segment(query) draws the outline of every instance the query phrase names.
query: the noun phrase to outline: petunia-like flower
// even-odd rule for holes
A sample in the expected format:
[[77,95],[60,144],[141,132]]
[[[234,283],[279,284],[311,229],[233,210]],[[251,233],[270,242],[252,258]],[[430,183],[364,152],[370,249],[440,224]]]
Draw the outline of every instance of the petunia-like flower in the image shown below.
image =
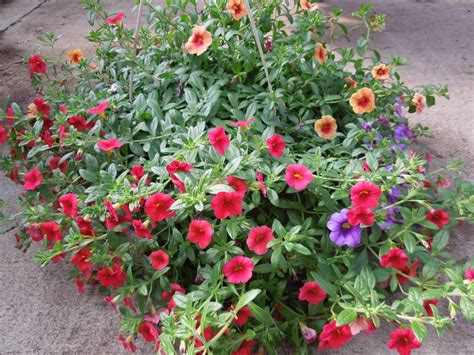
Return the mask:
[[439,229],[442,229],[445,225],[449,223],[450,219],[448,214],[445,211],[441,210],[433,210],[435,211],[431,211],[426,214],[426,220],[431,222],[437,225]]
[[315,132],[321,137],[327,139],[333,139],[335,136],[337,132],[337,123],[335,119],[331,116],[329,115],[324,115],[321,117],[322,118],[315,121],[314,128]]
[[[237,312],[236,316],[232,321],[232,323],[236,324],[240,327],[244,326],[250,318],[253,318],[253,315],[250,310],[248,306],[244,306]],[[235,308],[235,305],[231,305],[228,310],[231,311]]]
[[0,144],[5,144],[7,140],[8,136],[6,129],[1,125],[0,126]]
[[37,112],[41,113],[42,115],[47,116],[49,115],[51,110],[50,107],[46,101],[40,98],[36,98],[33,102],[36,108]]
[[47,67],[47,66],[43,58],[38,54],[34,54],[28,58],[28,60],[30,67],[30,72],[37,73],[42,73],[42,74],[46,73]]
[[390,66],[384,64],[380,64],[378,65],[373,67],[371,73],[373,78],[380,80],[386,80],[389,78],[390,74]]
[[247,185],[245,181],[239,178],[232,176],[228,176],[226,179],[227,182],[229,186],[231,186],[234,190],[244,196],[247,190]]
[[381,266],[384,267],[390,267],[394,268],[398,270],[402,270],[407,264],[409,260],[405,253],[404,253],[402,249],[398,248],[391,248],[386,254],[382,255],[381,260]]
[[67,168],[67,160],[64,160],[60,165],[60,162],[62,158],[60,157],[52,157],[49,163],[50,169],[53,170],[58,169],[62,172],[65,173]]
[[440,189],[444,189],[448,188],[452,186],[452,184],[451,180],[441,175],[439,175],[436,180],[436,184]]
[[324,325],[319,337],[319,348],[333,348],[337,349],[341,347],[350,341],[352,337],[351,329],[347,324],[338,327],[335,320],[333,320],[328,324]]
[[390,336],[390,340],[388,341],[387,345],[389,349],[396,349],[400,355],[410,355],[412,349],[416,349],[421,347],[422,343],[417,339],[414,333],[411,329],[408,328],[404,329],[398,329],[392,332]]
[[117,26],[121,26],[122,25],[122,21],[125,17],[125,14],[121,12],[113,16],[106,18],[106,20],[105,20],[108,24],[112,24]]
[[310,344],[316,340],[317,338],[317,333],[315,329],[310,328],[304,324],[300,322],[299,324],[302,335],[305,340],[306,344]]
[[299,291],[298,300],[302,301],[306,301],[310,304],[315,305],[320,303],[327,297],[327,293],[321,288],[317,281],[308,281],[301,287]]
[[417,260],[411,264],[409,263],[399,270],[402,273],[397,273],[396,277],[400,285],[401,285],[407,282],[410,278],[414,278],[416,275],[418,266],[419,266],[421,261]]
[[145,175],[145,171],[143,166],[138,164],[134,164],[130,170],[130,173],[135,181],[140,181],[143,176]]
[[225,219],[230,216],[237,216],[242,213],[243,208],[242,207],[243,199],[243,195],[238,192],[219,192],[211,201],[211,206],[214,212],[215,217],[219,219]]
[[98,148],[103,151],[112,152],[116,149],[117,149],[123,146],[123,143],[118,140],[119,139],[114,138],[110,138],[110,139],[98,141]]
[[247,238],[246,243],[249,249],[254,252],[258,255],[262,255],[268,252],[267,245],[270,241],[274,239],[273,232],[271,228],[267,226],[258,226],[260,227],[255,227],[251,229],[249,233]]
[[93,268],[93,264],[89,259],[89,258],[92,254],[92,253],[88,248],[84,247],[80,251],[76,253],[72,256],[70,261],[72,265],[75,265],[79,271],[85,278],[89,278],[91,276]]
[[81,49],[77,48],[67,52],[67,56],[71,63],[75,64],[79,64],[83,58],[83,53]]
[[121,334],[118,337],[118,338],[125,350],[129,350],[133,353],[136,352],[137,348],[135,344],[132,342],[133,338],[134,337],[130,336],[126,338]]
[[77,205],[78,204],[77,195],[73,193],[69,193],[61,196],[58,200],[59,203],[62,209],[64,214],[67,216],[76,217],[77,215],[78,210]]
[[92,121],[88,123],[84,117],[77,115],[73,115],[75,116],[71,116],[68,120],[69,125],[70,124],[79,131],[89,130],[93,128],[95,125],[95,121]]
[[37,242],[42,241],[44,236],[42,231],[41,230],[41,225],[37,223],[32,223],[29,227],[27,231],[33,241]]
[[358,114],[368,113],[372,112],[375,108],[375,96],[372,90],[365,87],[360,89],[351,96],[349,102],[354,112]]
[[170,175],[173,184],[178,188],[181,193],[184,193],[186,189],[183,181],[181,181],[177,175],[175,173],[180,171],[183,172],[190,173],[192,166],[192,165],[185,162],[181,162],[177,160],[174,160],[166,166],[166,169]]
[[313,56],[315,60],[322,64],[323,63],[326,61],[327,57],[327,51],[323,45],[323,44],[318,42],[316,45]]
[[376,207],[379,203],[379,199],[382,193],[380,188],[376,185],[368,181],[361,181],[354,185],[351,189],[350,194],[351,202],[353,207],[357,207],[364,206],[368,208],[372,208]]
[[138,329],[138,331],[143,337],[146,342],[155,342],[158,340],[159,336],[159,332],[151,322],[143,321],[140,325]]
[[246,10],[245,5],[243,0],[229,0],[226,7],[227,11],[231,14],[234,19],[234,20],[239,21],[243,16],[247,16],[248,14]]
[[306,188],[311,182],[313,178],[313,174],[306,166],[302,165],[294,164],[290,164],[286,169],[285,176],[285,180],[287,184],[297,190],[302,190]]
[[185,50],[190,54],[200,55],[204,53],[211,44],[212,42],[212,34],[203,26],[197,26],[193,29],[191,37],[188,40],[185,45]]
[[361,224],[363,224],[367,226],[371,226],[374,224],[375,220],[375,213],[370,209],[364,206],[359,206],[352,209],[347,212],[348,220],[351,225],[354,226]]
[[373,331],[377,329],[374,324],[372,320],[367,320],[364,316],[360,315],[352,322],[348,324],[351,330],[352,335],[356,335],[360,333],[361,331],[365,331],[366,335],[368,335]]
[[253,345],[257,342],[253,339],[251,340],[243,340],[239,347],[236,351],[232,352],[232,355],[252,355],[254,352],[252,350]]
[[127,275],[126,274],[118,263],[114,263],[111,268],[106,268],[100,269],[97,273],[97,278],[102,286],[109,287],[119,288],[127,279]]
[[236,256],[224,265],[222,270],[224,275],[227,279],[227,281],[233,284],[244,283],[248,282],[252,277],[252,273],[254,268],[254,264],[251,258],[241,256]]
[[396,141],[398,142],[403,139],[407,140],[411,140],[413,137],[413,132],[406,123],[403,123],[395,127],[394,132],[394,136]]
[[349,210],[348,209],[344,209],[339,212],[333,213],[330,218],[327,224],[327,228],[331,231],[330,234],[330,240],[335,244],[339,246],[346,245],[350,247],[355,247],[360,243],[361,239],[361,228],[358,226],[353,226],[348,222],[348,218],[347,214]]
[[423,307],[429,317],[433,317],[433,311],[430,305],[437,306],[439,302],[439,300],[437,299],[429,299],[423,301]]
[[149,257],[150,262],[154,270],[161,270],[166,267],[169,263],[169,258],[168,254],[164,251],[162,250],[158,250],[152,252]]
[[250,124],[256,121],[256,119],[254,118],[248,118],[248,119],[244,121],[240,121],[232,122],[231,126],[232,125],[234,127],[240,127],[245,131],[249,128]]
[[355,89],[357,86],[357,82],[351,77],[345,77],[344,80],[348,85],[349,83],[349,87],[352,89]]
[[286,145],[285,142],[281,136],[277,134],[275,134],[266,140],[266,143],[269,150],[269,154],[274,157],[282,157],[283,153],[284,150]]
[[95,107],[93,107],[87,110],[87,113],[91,114],[95,114],[98,115],[103,118],[105,117],[105,110],[110,106],[110,102],[108,101],[102,101],[104,102],[99,102],[99,104]]
[[30,191],[34,190],[42,183],[43,179],[40,171],[36,168],[33,168],[28,172],[24,175],[23,189]]
[[213,232],[213,228],[211,223],[205,220],[194,220],[190,222],[189,230],[187,236],[188,240],[189,240],[193,243],[198,245],[200,249],[204,249],[211,243],[212,239]]
[[172,218],[176,212],[168,210],[175,201],[171,196],[163,193],[157,193],[148,197],[145,203],[144,209],[146,214],[150,217],[153,222],[159,222],[165,219]]
[[209,131],[208,136],[210,142],[216,150],[217,151],[222,155],[224,155],[226,150],[230,144],[230,140],[226,133],[225,132],[224,128],[220,126],[218,126],[213,129]]
[[472,282],[474,282],[474,269],[468,268],[467,270],[466,268],[464,275],[466,279]]
[[50,222],[43,222],[40,224],[41,232],[45,235],[46,235],[47,240],[51,242],[51,243],[55,243],[62,240],[62,235],[61,230],[56,222],[52,221],[48,221]]
[[150,240],[152,236],[151,235],[151,230],[148,229],[148,225],[147,223],[143,223],[143,221],[139,219],[136,219],[132,221],[132,226],[134,227],[135,233],[136,233],[138,237],[143,238]]
[[311,3],[307,0],[300,0],[300,5],[302,9],[309,11],[314,11],[318,9],[318,5],[317,4],[313,4]]
[[419,113],[423,112],[425,105],[425,98],[422,94],[416,93],[418,94],[415,94],[413,99],[412,102],[416,109],[416,112]]
[[266,199],[267,196],[267,189],[266,185],[264,181],[264,177],[263,173],[257,171],[256,176],[258,183],[258,187],[262,194]]

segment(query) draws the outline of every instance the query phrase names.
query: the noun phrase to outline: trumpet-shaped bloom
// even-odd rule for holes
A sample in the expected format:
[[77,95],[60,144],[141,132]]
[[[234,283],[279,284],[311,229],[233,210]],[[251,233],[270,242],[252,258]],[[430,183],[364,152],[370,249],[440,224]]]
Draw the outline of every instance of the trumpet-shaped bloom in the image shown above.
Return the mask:
[[285,174],[285,180],[289,186],[294,188],[297,190],[302,190],[306,188],[311,182],[313,178],[313,174],[305,165],[292,164],[287,167]]
[[412,101],[413,104],[416,108],[416,112],[419,113],[423,112],[425,105],[425,98],[423,95],[416,93]]
[[390,74],[390,66],[384,64],[380,64],[378,65],[373,67],[371,73],[374,78],[380,80],[385,80],[389,78]]
[[321,303],[327,296],[327,294],[320,286],[317,281],[308,281],[300,288],[299,293],[298,299],[301,301],[307,301],[308,303],[313,305]]
[[390,267],[394,268],[398,270],[402,270],[407,264],[409,260],[405,253],[404,253],[402,249],[398,248],[391,248],[386,254],[382,255],[381,260],[381,266],[384,267]]
[[114,138],[110,138],[110,139],[98,141],[98,148],[103,151],[111,152],[123,146],[123,143],[118,140],[119,139]]
[[24,180],[23,187],[24,189],[29,191],[34,190],[41,184],[43,180],[41,172],[36,168],[32,168],[29,172],[24,175]]
[[247,190],[247,185],[245,181],[239,178],[232,176],[228,176],[226,179],[227,182],[229,186],[231,186],[234,190],[244,196]]
[[125,17],[125,14],[121,12],[113,16],[106,18],[106,20],[105,20],[108,24],[112,24],[117,26],[121,26],[122,25],[122,21]]
[[252,259],[242,256],[236,256],[224,265],[223,269],[223,273],[226,278],[228,282],[235,284],[248,282],[252,278],[254,266]]
[[227,11],[231,14],[234,19],[234,20],[239,21],[243,16],[247,16],[248,14],[246,10],[245,5],[243,0],[229,0],[226,7]]
[[353,207],[357,207],[364,206],[368,208],[372,208],[376,207],[379,203],[379,199],[382,193],[380,188],[376,185],[368,181],[361,181],[354,185],[351,189],[350,194],[351,202]]
[[205,27],[201,26],[196,26],[193,30],[191,37],[188,40],[185,45],[185,50],[190,54],[200,55],[204,53],[211,44],[212,42],[212,34],[208,31],[207,31]]
[[371,226],[374,224],[375,220],[375,213],[370,209],[364,206],[360,206],[352,209],[347,212],[348,220],[351,225],[354,226],[361,224],[363,224],[367,226]]
[[390,336],[390,340],[388,341],[387,345],[389,349],[396,349],[400,355],[411,355],[411,350],[415,349],[420,348],[422,344],[416,337],[414,333],[411,329],[407,328],[405,329],[398,329],[392,332]]
[[323,118],[317,120],[314,125],[314,129],[317,134],[321,137],[327,139],[332,139],[335,137],[337,130],[337,123],[335,119],[331,116],[329,115],[325,115],[321,117]]
[[214,149],[222,155],[224,155],[226,150],[230,144],[230,140],[226,133],[225,132],[224,128],[220,126],[218,126],[213,129],[209,131],[208,136],[210,143],[213,145]]
[[302,9],[309,11],[314,11],[318,9],[318,5],[312,3],[307,0],[300,0],[300,5]]
[[323,44],[318,42],[316,45],[314,53],[314,55],[313,55],[315,60],[322,64],[323,63],[326,61],[327,57],[327,51]]
[[248,235],[246,243],[249,249],[254,252],[258,255],[262,255],[268,252],[267,245],[270,241],[274,239],[273,233],[272,229],[267,226],[258,226],[260,227],[255,227],[251,229]]
[[96,107],[93,107],[87,110],[87,113],[99,115],[103,117],[105,114],[105,110],[110,106],[110,102],[108,101],[102,101],[104,102],[100,102]]
[[439,229],[442,229],[445,225],[449,223],[450,219],[448,214],[445,211],[441,210],[433,210],[435,211],[431,211],[426,214],[426,219],[431,222],[437,225]]
[[351,96],[349,102],[355,113],[359,114],[368,113],[372,112],[375,108],[375,96],[373,92],[370,88],[364,88],[366,87],[360,89]]
[[187,237],[191,242],[198,245],[200,249],[204,249],[211,243],[212,239],[213,232],[213,228],[211,223],[205,220],[193,220],[190,224],[188,232]]
[[165,219],[171,218],[175,215],[175,211],[168,210],[175,201],[171,196],[163,193],[157,193],[148,197],[145,203],[144,209],[146,214],[150,217],[153,222],[159,222]]
[[219,219],[225,219],[230,216],[237,216],[242,213],[243,194],[236,192],[220,192],[211,200],[211,206],[214,212],[215,217]]
[[150,262],[154,270],[161,270],[167,266],[169,262],[169,257],[167,253],[165,251],[161,250],[157,250],[152,252],[149,257]]
[[47,66],[43,58],[38,54],[34,54],[28,58],[28,60],[30,67],[30,71],[34,73],[46,73],[47,67]]
[[359,226],[353,226],[348,222],[348,218],[347,214],[349,210],[348,209],[344,209],[339,212],[333,213],[330,218],[327,224],[327,227],[330,231],[330,240],[335,244],[339,246],[346,245],[350,247],[355,247],[360,243],[361,237],[361,230]]
[[283,153],[284,150],[286,145],[285,142],[281,136],[277,134],[275,134],[266,140],[266,143],[269,150],[270,155],[274,157],[282,157]]
[[73,193],[69,193],[61,196],[58,200],[59,203],[65,215],[74,217],[77,216],[78,209],[77,206],[78,202],[77,199],[77,195]]
[[334,348],[338,349],[351,340],[352,336],[351,330],[348,324],[344,325],[338,327],[335,320],[332,320],[329,324],[325,324],[321,333],[319,337],[319,348]]
[[74,63],[72,64],[79,64],[83,57],[83,53],[81,49],[77,48],[67,52],[67,56],[70,62]]

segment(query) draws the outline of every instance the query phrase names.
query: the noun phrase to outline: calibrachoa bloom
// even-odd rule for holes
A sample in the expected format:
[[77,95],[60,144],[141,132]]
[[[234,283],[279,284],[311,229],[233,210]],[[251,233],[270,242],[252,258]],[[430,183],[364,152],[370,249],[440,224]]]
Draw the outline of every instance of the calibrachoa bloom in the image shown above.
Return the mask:
[[356,335],[362,331],[365,331],[367,336],[368,335],[373,331],[377,329],[374,324],[372,320],[367,320],[364,316],[360,315],[353,322],[349,323],[349,326],[351,330],[352,335]]
[[437,299],[429,299],[423,301],[423,307],[429,317],[433,317],[433,311],[430,305],[438,306],[439,300]]
[[240,21],[241,18],[248,15],[246,10],[245,5],[243,0],[229,0],[226,7],[227,11],[232,14],[232,16],[236,21]]
[[109,101],[102,101],[104,102],[100,102],[96,107],[93,107],[87,110],[87,113],[91,114],[95,114],[101,116],[101,117],[105,117],[105,111],[110,105]]
[[62,240],[62,234],[61,229],[60,229],[58,224],[54,221],[51,221],[47,222],[42,222],[40,226],[41,232],[45,235],[46,235],[47,240],[51,242],[51,243],[55,243]]
[[336,325],[336,321],[332,320],[329,324],[325,324],[319,337],[319,348],[334,348],[338,349],[351,340],[352,336],[351,330],[348,325],[343,325],[339,327]]
[[190,224],[188,233],[187,238],[193,243],[198,245],[200,249],[204,249],[210,244],[212,240],[213,230],[211,223],[205,220],[193,220]]
[[351,98],[350,98],[349,102],[355,113],[359,114],[368,113],[372,112],[375,108],[375,96],[372,89],[364,87],[364,88],[359,89],[356,93],[352,94]]
[[67,216],[75,217],[76,216],[78,211],[77,204],[78,204],[77,195],[73,193],[69,193],[61,196],[58,200],[58,201],[62,208],[64,214]]
[[246,243],[249,249],[254,252],[258,255],[262,255],[267,253],[267,245],[270,241],[274,239],[273,233],[272,229],[267,226],[258,226],[260,227],[255,227],[251,229],[248,235]]
[[23,188],[26,190],[30,190],[28,191],[34,190],[42,183],[43,179],[41,173],[37,168],[34,168],[24,175],[24,179]]
[[404,253],[402,249],[398,248],[392,248],[385,254],[381,257],[381,266],[386,267],[391,267],[396,269],[401,270],[406,266],[409,260],[405,253]]
[[169,262],[169,257],[168,255],[165,251],[161,250],[157,250],[159,251],[154,251],[149,255],[150,262],[153,268],[157,270],[161,270],[167,266]]
[[315,121],[314,128],[315,132],[321,137],[327,139],[333,139],[335,136],[337,132],[337,123],[335,119],[331,116],[329,115],[324,115],[319,119]]
[[331,231],[330,234],[330,240],[337,245],[340,246],[346,245],[350,247],[355,247],[360,243],[361,237],[361,228],[358,226],[353,226],[349,223],[347,214],[349,210],[348,209],[344,209],[339,212],[333,213],[330,218],[327,224],[327,228]]
[[411,329],[407,328],[408,329],[398,329],[392,332],[389,340],[387,344],[388,348],[392,349],[396,349],[400,355],[411,355],[411,350],[415,349],[420,348],[422,344],[416,337],[414,333]]
[[[250,318],[253,318],[253,315],[250,310],[248,306],[244,306],[237,312],[236,316],[232,321],[232,323],[236,324],[240,327],[244,326]],[[235,307],[235,305],[233,305],[229,307],[229,311],[232,311]]]
[[178,188],[181,193],[184,193],[186,189],[183,181],[181,181],[177,175],[175,173],[180,171],[183,172],[190,173],[192,166],[192,165],[187,163],[174,160],[166,166],[166,170],[167,170],[171,177],[172,183]]
[[419,113],[423,112],[425,105],[425,98],[423,95],[416,93],[412,101],[412,103],[415,107],[416,108],[416,112]]
[[360,206],[352,209],[347,212],[348,220],[351,225],[354,226],[361,224],[363,224],[367,226],[371,226],[374,224],[375,220],[375,213],[370,209],[364,206]]
[[474,281],[474,269],[469,268],[468,270],[467,268],[464,274],[465,278],[470,281]]
[[236,256],[225,264],[222,271],[228,282],[235,284],[248,282],[252,277],[252,273],[254,268],[254,264],[251,258],[240,256]]
[[245,181],[239,178],[232,176],[228,176],[226,179],[227,182],[229,186],[231,186],[234,190],[244,196],[247,190],[247,185]]
[[287,184],[297,190],[302,190],[306,188],[311,182],[313,178],[313,174],[306,166],[302,165],[294,164],[290,164],[286,169],[285,176],[285,180]]
[[83,53],[81,49],[77,48],[67,52],[67,56],[70,61],[74,64],[79,64],[83,57]]
[[116,149],[117,149],[123,146],[123,143],[118,140],[119,139],[114,138],[110,138],[110,139],[98,141],[98,148],[103,151],[112,152]]
[[319,285],[317,281],[308,281],[301,287],[299,291],[298,300],[303,301],[307,301],[308,303],[313,305],[321,303],[327,296],[327,294]]
[[267,196],[267,189],[266,185],[264,181],[264,177],[263,173],[259,172],[256,173],[256,178],[258,182],[258,187],[262,194],[266,199]]
[[30,56],[28,60],[30,67],[30,71],[34,73],[46,73],[47,67],[47,66],[43,58],[38,54],[33,54],[35,55]]
[[0,126],[0,144],[5,144],[7,140],[7,136],[8,137],[6,129],[1,125]]
[[211,44],[212,42],[212,34],[203,26],[196,26],[193,30],[191,36],[186,43],[185,46],[186,51],[190,54],[200,55],[204,53]]
[[351,202],[353,207],[357,207],[364,206],[368,208],[372,208],[376,207],[379,203],[379,199],[382,193],[381,189],[376,185],[368,181],[361,181],[354,185],[351,189],[350,194]]
[[327,57],[327,51],[323,45],[323,44],[318,42],[316,45],[314,53],[314,55],[313,55],[315,60],[322,64],[323,63],[326,61]]
[[285,142],[281,136],[277,134],[275,134],[266,140],[266,143],[269,150],[270,155],[274,157],[282,157],[283,153],[284,150],[286,145]]
[[108,24],[112,24],[117,26],[121,26],[122,25],[122,21],[125,17],[125,14],[121,12],[113,16],[106,18],[106,20],[105,20]]
[[149,322],[145,321],[140,324],[140,325],[138,329],[139,333],[142,334],[143,337],[146,342],[155,342],[157,341],[159,337],[159,333],[153,324]]
[[151,230],[148,229],[148,225],[140,220],[138,219],[132,221],[132,226],[134,227],[135,233],[136,233],[138,237],[143,238],[149,239],[150,240],[152,236],[151,235]]
[[232,125],[234,127],[240,127],[245,131],[249,128],[250,124],[256,121],[256,119],[254,118],[248,118],[248,119],[244,121],[240,121],[232,122],[231,126]]
[[89,278],[92,273],[93,268],[93,264],[90,260],[89,258],[92,254],[92,252],[87,248],[82,248],[81,250],[72,256],[70,261],[73,266],[74,264],[84,277]]
[[310,11],[314,11],[318,9],[318,8],[317,4],[313,4],[311,3],[307,0],[300,0],[300,5],[302,9]]
[[102,286],[118,288],[121,287],[122,283],[126,281],[127,277],[126,273],[122,270],[121,265],[117,263],[114,263],[111,268],[103,268],[97,272],[97,278]]
[[374,78],[380,80],[385,80],[389,78],[390,72],[390,66],[384,64],[380,64],[378,65],[373,67],[371,73]]
[[242,213],[243,208],[242,206],[243,200],[243,196],[238,192],[219,192],[211,201],[211,206],[214,212],[215,217],[219,219],[225,219],[230,216],[237,216]]
[[175,215],[174,211],[169,210],[171,206],[175,201],[171,196],[163,193],[157,193],[148,197],[145,203],[144,209],[146,214],[150,217],[153,222],[159,222],[165,219],[171,218]]
[[450,219],[448,214],[445,211],[441,210],[435,210],[427,213],[426,216],[427,221],[429,221],[437,225],[439,229],[442,229],[445,225],[449,223]]
[[215,150],[219,152],[222,155],[224,155],[226,150],[230,144],[230,140],[228,136],[227,136],[223,127],[219,126],[218,126],[213,129],[209,131],[208,137],[210,142],[213,146]]

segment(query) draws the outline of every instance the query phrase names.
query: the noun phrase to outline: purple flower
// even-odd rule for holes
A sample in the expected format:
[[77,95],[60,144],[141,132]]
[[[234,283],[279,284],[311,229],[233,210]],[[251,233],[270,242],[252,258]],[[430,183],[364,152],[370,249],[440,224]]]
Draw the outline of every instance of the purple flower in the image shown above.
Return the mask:
[[393,149],[392,147],[391,152],[392,155],[395,154],[395,148],[399,148],[402,152],[406,152],[409,149],[407,145],[405,144],[397,143],[399,144],[394,144],[392,145]]
[[327,224],[327,228],[331,231],[330,236],[330,240],[335,244],[339,246],[346,245],[350,247],[354,247],[361,242],[361,228],[358,226],[353,226],[349,224],[347,215],[348,209],[344,209],[339,212],[333,213],[330,218]]
[[379,116],[377,119],[380,125],[382,126],[391,127],[390,121],[388,120],[386,116]]
[[397,97],[396,100],[395,108],[395,112],[398,116],[402,116],[403,105],[402,101],[400,97]]
[[362,124],[362,128],[367,132],[371,132],[372,128],[372,124],[374,123],[371,122],[365,122]]
[[306,344],[309,344],[313,342],[317,338],[317,334],[316,330],[313,329],[308,327],[302,323],[300,323],[300,326],[301,332],[305,340]]
[[395,127],[394,134],[395,139],[397,142],[403,139],[411,140],[413,137],[413,132],[406,123],[403,123]]

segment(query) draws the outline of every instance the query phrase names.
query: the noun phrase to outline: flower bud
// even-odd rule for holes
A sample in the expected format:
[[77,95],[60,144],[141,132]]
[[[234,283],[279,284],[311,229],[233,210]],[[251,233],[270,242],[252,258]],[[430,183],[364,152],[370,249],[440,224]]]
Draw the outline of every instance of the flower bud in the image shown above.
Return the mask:
[[75,157],[75,159],[79,161],[82,160],[84,155],[82,149],[79,149],[76,154]]
[[309,344],[313,342],[317,338],[317,334],[316,330],[313,329],[308,327],[304,324],[300,322],[300,324],[299,322],[301,332],[304,338],[306,343]]

